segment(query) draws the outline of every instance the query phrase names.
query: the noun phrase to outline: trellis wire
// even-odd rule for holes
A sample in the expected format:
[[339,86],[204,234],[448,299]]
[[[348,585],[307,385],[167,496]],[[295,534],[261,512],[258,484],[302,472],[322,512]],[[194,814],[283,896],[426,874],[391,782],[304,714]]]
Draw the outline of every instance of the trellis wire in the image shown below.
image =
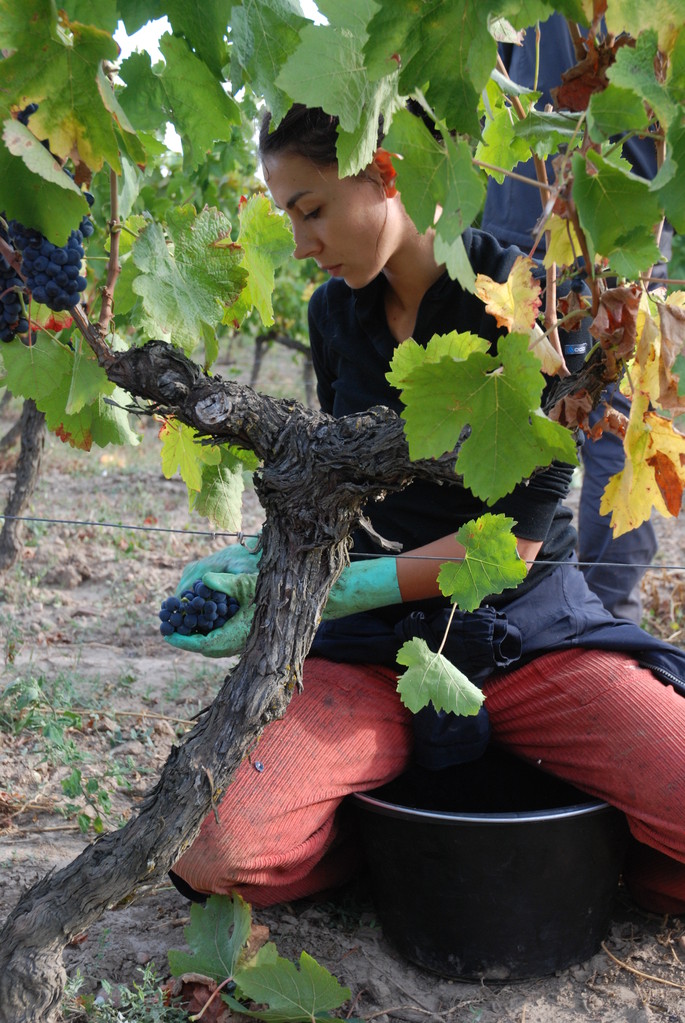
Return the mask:
[[[245,539],[257,539],[260,534],[254,533],[183,529],[168,527],[127,524],[89,520],[78,520],[30,516],[13,516],[0,513],[0,520],[40,523],[54,525],[109,528],[126,530],[177,534],[187,536],[201,536],[213,538],[233,538],[242,543]],[[578,567],[609,567],[614,568],[627,567],[647,570],[672,571],[685,571],[685,565],[637,564],[623,565],[619,562],[607,562],[597,561],[587,562],[575,561],[571,563]],[[465,561],[465,559],[434,555],[404,555],[407,559],[436,561],[441,563]],[[568,565],[569,561],[555,561],[551,560],[544,563],[550,565]],[[365,558],[383,557],[387,555],[370,553],[361,556]],[[360,556],[350,552],[351,559]],[[535,564],[534,559],[525,561],[529,564]]]

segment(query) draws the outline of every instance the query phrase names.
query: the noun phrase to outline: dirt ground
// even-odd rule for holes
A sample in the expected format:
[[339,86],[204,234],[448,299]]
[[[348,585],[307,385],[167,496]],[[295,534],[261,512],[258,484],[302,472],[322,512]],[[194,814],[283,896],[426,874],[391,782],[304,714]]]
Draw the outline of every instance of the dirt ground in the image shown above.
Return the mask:
[[[155,425],[149,422],[141,450],[75,452],[50,437],[38,486],[27,514],[43,520],[26,524],[22,562],[0,578],[0,921],[12,908],[23,890],[52,869],[70,862],[94,836],[80,833],[76,812],[95,813],[72,788],[76,770],[85,789],[87,779],[95,779],[94,800],[101,811],[112,801],[104,826],[114,827],[132,813],[142,794],[153,784],[171,746],[219,687],[225,668],[170,649],[160,640],[156,615],[161,599],[174,589],[183,564],[225,544],[224,538],[190,532],[205,529],[204,520],[189,519],[184,485],[179,479],[165,480],[157,464]],[[377,1020],[454,1021],[473,1023],[636,1023],[685,1021],[685,920],[643,914],[620,890],[606,941],[592,958],[552,976],[517,983],[463,982],[440,977],[405,962],[384,937],[367,880],[363,879],[325,901],[254,911],[255,922],[266,926],[281,955],[297,959],[303,948],[352,990],[352,1000],[341,1013]],[[143,965],[154,962],[160,977],[168,976],[167,949],[183,948],[189,905],[169,884],[159,884],[108,910],[64,955],[69,974],[82,973],[85,991],[100,991],[102,979],[130,985]],[[660,521],[658,567],[646,576],[644,592],[647,627],[682,644],[684,573],[685,535],[683,523]],[[300,369],[287,358],[268,357],[261,388],[271,393],[297,393]],[[0,453],[0,509],[11,489],[16,452]],[[246,492],[243,528],[247,534],[258,529],[261,511],[252,491]],[[17,403],[3,409],[0,437],[18,413]],[[78,723],[68,716],[77,709]]]

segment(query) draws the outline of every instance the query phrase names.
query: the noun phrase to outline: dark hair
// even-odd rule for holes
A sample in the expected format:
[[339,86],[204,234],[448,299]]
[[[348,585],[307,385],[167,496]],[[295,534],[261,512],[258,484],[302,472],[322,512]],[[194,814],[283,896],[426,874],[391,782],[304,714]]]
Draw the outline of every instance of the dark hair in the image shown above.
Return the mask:
[[259,155],[262,160],[270,154],[287,151],[306,157],[319,164],[326,165],[337,163],[336,143],[337,139],[338,118],[328,114],[320,108],[311,108],[301,104],[294,104],[276,127],[271,129],[272,115],[267,111],[262,119],[259,134]]
[[[320,108],[311,108],[303,104],[295,103],[276,127],[272,129],[272,115],[267,111],[264,115],[260,125],[258,150],[261,161],[270,154],[284,151],[291,152],[310,159],[317,164],[328,165],[337,163],[338,117],[330,115]],[[415,116],[420,117],[435,139],[442,143],[442,137],[432,120],[417,101],[410,99],[406,103],[406,108]],[[377,146],[381,146],[384,135],[383,115],[378,120]]]

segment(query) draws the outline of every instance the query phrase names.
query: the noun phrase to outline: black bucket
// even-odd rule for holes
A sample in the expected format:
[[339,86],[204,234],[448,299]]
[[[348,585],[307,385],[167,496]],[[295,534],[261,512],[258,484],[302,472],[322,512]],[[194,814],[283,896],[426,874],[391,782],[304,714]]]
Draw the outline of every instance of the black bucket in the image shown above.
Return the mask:
[[354,796],[374,897],[385,936],[409,960],[439,975],[466,980],[483,979],[506,981],[543,977],[588,959],[598,951],[608,931],[628,833],[622,813],[519,760],[491,749],[481,760],[439,772],[413,770],[380,789]]

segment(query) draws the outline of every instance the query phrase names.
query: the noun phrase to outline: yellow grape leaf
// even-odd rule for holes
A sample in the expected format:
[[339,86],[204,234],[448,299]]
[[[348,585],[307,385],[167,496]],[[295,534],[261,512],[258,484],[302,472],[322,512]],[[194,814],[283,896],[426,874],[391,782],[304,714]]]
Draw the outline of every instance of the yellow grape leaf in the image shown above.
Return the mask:
[[[643,295],[637,319],[637,343],[634,362],[631,370],[629,385],[633,390],[638,390],[649,398],[653,406],[677,412],[685,411],[685,396],[678,394],[678,377],[671,372],[676,358],[685,344],[685,293],[681,292],[670,296],[664,301],[654,301],[653,296]],[[652,312],[653,307],[658,315],[658,323]]]
[[571,266],[582,253],[582,249],[574,226],[569,220],[561,217],[556,214],[552,214],[544,227],[549,233],[549,241],[544,259],[544,266],[549,267],[555,264],[559,266]]
[[221,450],[218,446],[202,444],[198,441],[198,436],[195,430],[174,419],[168,419],[159,433],[162,444],[161,458],[163,475],[169,480],[178,470],[189,490],[198,491],[202,489],[202,473],[204,465],[218,465],[221,460]]
[[530,341],[528,350],[534,353],[540,361],[542,372],[548,375],[556,375],[563,365],[563,361],[559,353],[550,342],[549,338],[543,331],[539,324],[535,323],[529,333]]
[[486,311],[495,318],[498,326],[504,326],[511,332],[528,333],[534,325],[541,303],[540,294],[542,285],[532,277],[532,270],[535,264],[531,258],[526,256],[518,256],[506,282],[500,284],[483,274],[477,274],[475,292],[486,305]]
[[636,528],[649,518],[653,508],[665,517],[676,517],[680,512],[685,484],[685,436],[675,429],[671,421],[649,410],[649,399],[644,394],[634,394],[630,418],[624,443],[626,461],[624,469],[609,480],[600,504],[600,514],[611,514],[611,526],[616,537]]

